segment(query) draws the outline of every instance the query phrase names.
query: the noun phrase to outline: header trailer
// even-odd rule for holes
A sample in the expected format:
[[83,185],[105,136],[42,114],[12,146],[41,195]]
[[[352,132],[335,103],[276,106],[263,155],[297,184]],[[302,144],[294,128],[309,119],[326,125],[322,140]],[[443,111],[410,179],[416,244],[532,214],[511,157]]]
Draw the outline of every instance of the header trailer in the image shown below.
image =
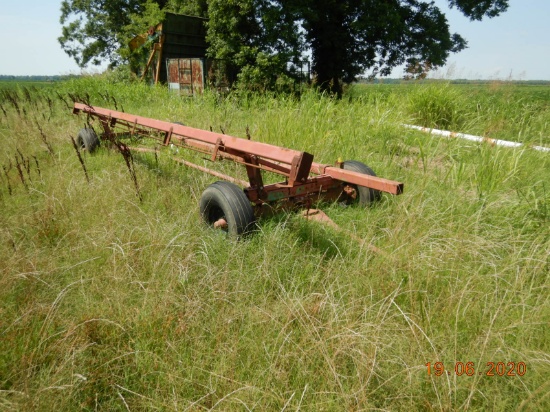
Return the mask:
[[[174,160],[186,166],[200,170],[224,180],[210,185],[204,192],[200,202],[201,214],[207,223],[226,230],[233,235],[240,235],[250,230],[253,225],[256,216],[279,206],[294,208],[309,208],[320,199],[350,203],[355,202],[365,205],[378,199],[382,191],[399,196],[403,191],[403,183],[377,177],[369,167],[358,161],[338,161],[335,166],[313,162],[313,154],[191,127],[180,124],[143,117],[79,103],[74,103],[73,114],[83,113],[98,121],[103,130],[102,139],[112,141],[124,136],[155,139],[161,146],[169,146],[197,151],[208,155],[210,161],[228,160],[245,166],[248,182],[173,156]],[[92,152],[99,144],[99,139],[91,128],[80,130],[77,141],[82,147]],[[283,176],[283,181],[271,184],[264,184],[263,171]],[[156,148],[136,147],[131,149],[142,152],[157,152]]]

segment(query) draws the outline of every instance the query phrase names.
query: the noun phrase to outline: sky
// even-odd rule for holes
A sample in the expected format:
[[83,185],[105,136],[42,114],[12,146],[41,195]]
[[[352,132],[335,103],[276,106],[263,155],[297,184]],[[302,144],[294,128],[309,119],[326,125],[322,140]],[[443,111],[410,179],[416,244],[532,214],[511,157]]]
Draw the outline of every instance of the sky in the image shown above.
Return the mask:
[[[480,22],[472,22],[455,10],[449,10],[445,0],[434,0],[446,12],[452,33],[459,32],[468,42],[469,48],[457,54],[450,54],[447,66],[433,73],[430,77],[493,80],[550,80],[550,0],[509,0],[510,6],[507,12],[498,17]],[[61,0],[0,0],[0,56],[0,75],[55,75],[78,74],[82,71],[72,59],[63,52],[57,40],[61,34],[60,13]],[[401,77],[404,73],[398,68],[393,72],[391,77]],[[93,67],[89,67],[88,72],[98,71]]]

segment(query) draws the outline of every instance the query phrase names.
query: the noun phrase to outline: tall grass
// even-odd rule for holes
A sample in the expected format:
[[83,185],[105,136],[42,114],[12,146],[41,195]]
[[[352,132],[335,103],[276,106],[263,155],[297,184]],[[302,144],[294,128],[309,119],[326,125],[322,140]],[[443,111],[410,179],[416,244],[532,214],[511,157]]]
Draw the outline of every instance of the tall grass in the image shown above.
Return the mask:
[[524,143],[531,145],[543,145],[550,146],[550,138],[548,134],[550,88],[546,85],[525,85],[509,82],[497,82],[486,84],[455,84],[439,81],[431,81],[426,83],[394,85],[396,84],[364,85],[355,86],[351,92],[353,96],[369,96],[391,102],[404,109],[403,120],[425,127],[441,129]]
[[[64,83],[54,90],[33,91],[28,101],[20,90],[14,103],[2,102],[6,114],[0,113],[1,164],[0,191],[0,408],[4,410],[305,410],[548,410],[549,404],[550,239],[549,208],[550,159],[548,154],[436,139],[398,126],[412,115],[415,94],[427,93],[422,90],[379,92],[369,90],[350,100],[337,101],[307,92],[302,98],[246,96],[179,98],[160,88],[114,84],[93,78]],[[330,163],[340,157],[365,161],[381,176],[405,182],[405,194],[397,197],[384,196],[380,203],[369,209],[326,204],[324,210],[353,236],[285,213],[260,221],[258,233],[243,242],[233,242],[199,224],[198,198],[213,178],[175,165],[166,155],[134,155],[134,170],[142,198],[141,202],[122,156],[102,146],[96,155],[82,154],[89,183],[70,140],[86,122],[66,108],[72,98],[145,116],[174,121],[245,137],[247,126],[252,139],[312,152],[318,161]],[[487,362],[525,362],[527,370],[524,376],[486,376]],[[457,124],[481,124],[484,120],[460,113],[466,97],[457,92]],[[455,362],[474,362],[474,376],[455,375]],[[426,363],[443,362],[450,375],[428,375]],[[436,93],[454,93],[446,85]],[[374,254],[369,245],[382,249],[385,253]],[[15,163],[21,164],[22,180]]]

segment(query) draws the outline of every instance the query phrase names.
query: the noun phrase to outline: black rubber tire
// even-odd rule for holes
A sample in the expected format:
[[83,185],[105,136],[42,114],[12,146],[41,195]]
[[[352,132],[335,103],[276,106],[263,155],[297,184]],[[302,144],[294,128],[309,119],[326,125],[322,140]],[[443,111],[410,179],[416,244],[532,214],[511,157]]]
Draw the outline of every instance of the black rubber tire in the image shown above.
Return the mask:
[[224,218],[227,223],[226,231],[232,237],[239,237],[253,230],[255,218],[253,209],[249,200],[241,188],[232,183],[224,181],[218,181],[207,187],[203,193],[200,200],[200,212],[206,223],[212,226],[219,218]]
[[[380,191],[362,186],[350,185],[356,190],[357,194],[356,198],[351,202],[356,202],[363,206],[366,206],[380,199],[381,195]],[[364,174],[371,176],[376,176],[375,172],[368,166],[361,162],[352,160],[344,161],[343,169],[352,171]]]
[[100,142],[98,137],[93,128],[84,128],[79,131],[77,137],[76,142],[79,148],[87,150],[89,153],[93,153],[99,146]]

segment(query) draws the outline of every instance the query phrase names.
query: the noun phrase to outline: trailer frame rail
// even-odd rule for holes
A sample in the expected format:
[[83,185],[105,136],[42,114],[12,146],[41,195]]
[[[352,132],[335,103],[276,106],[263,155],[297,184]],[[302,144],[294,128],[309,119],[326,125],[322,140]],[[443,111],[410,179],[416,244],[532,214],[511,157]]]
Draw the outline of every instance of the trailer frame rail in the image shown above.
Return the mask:
[[[351,201],[360,195],[360,187],[367,188],[374,193],[385,192],[395,195],[403,194],[404,183],[376,177],[370,168],[355,170],[346,167],[346,162],[338,161],[335,166],[313,162],[314,156],[310,153],[191,127],[181,124],[144,117],[81,103],[74,102],[73,114],[84,114],[93,120],[97,120],[103,129],[102,139],[111,141],[122,136],[153,138],[160,145],[187,149],[209,155],[211,161],[228,160],[243,165],[246,170],[248,181],[236,178],[174,156],[174,160],[184,165],[201,171],[242,186],[247,199],[259,209],[266,204],[282,203],[309,208],[316,199],[335,200],[346,198]],[[278,183],[264,184],[263,171],[283,176],[284,180]],[[144,147],[131,147],[131,149],[142,152],[153,152],[157,150]]]

